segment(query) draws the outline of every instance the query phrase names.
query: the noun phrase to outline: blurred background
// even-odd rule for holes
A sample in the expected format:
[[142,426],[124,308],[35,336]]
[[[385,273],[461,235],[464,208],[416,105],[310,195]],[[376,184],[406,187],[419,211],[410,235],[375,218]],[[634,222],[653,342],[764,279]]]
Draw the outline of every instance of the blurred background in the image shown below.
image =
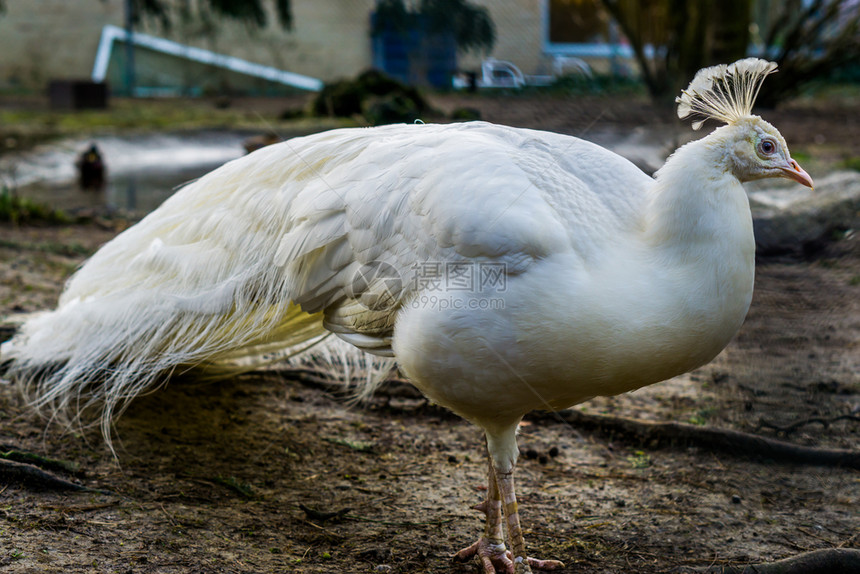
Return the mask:
[[[569,75],[623,78],[643,82],[653,96],[673,95],[701,67],[754,55],[775,59],[792,82],[771,82],[769,104],[786,95],[793,95],[811,80],[860,78],[857,0],[733,0],[721,1],[645,0],[227,0],[4,0],[0,31],[0,90],[26,93],[45,90],[52,80],[75,78],[107,83],[112,94],[144,96],[235,94],[272,95],[295,89],[317,90],[319,85],[373,68],[407,84],[444,89],[469,85],[468,74],[476,74],[480,86],[513,87],[550,85]],[[127,32],[141,33],[130,44]]]
[[[843,107],[854,102],[860,77],[860,0],[352,0],[0,0],[0,182],[7,192],[30,197],[72,210],[101,208],[150,211],[182,183],[248,151],[285,138],[339,126],[412,121],[487,120],[578,135],[614,149],[650,173],[659,167],[669,151],[687,138],[672,117],[674,98],[700,68],[753,55],[776,61],[781,71],[767,80],[757,102],[764,108],[781,107],[807,97],[838,99],[833,121],[850,132],[834,139],[853,142],[857,127]],[[857,163],[855,147],[823,150],[827,168]],[[85,151],[103,175],[90,181],[81,172]],[[825,125],[812,136],[813,145],[829,135]],[[806,134],[803,114],[792,118]],[[832,107],[809,112],[813,117],[833,111]],[[81,196],[79,187],[97,192]]]

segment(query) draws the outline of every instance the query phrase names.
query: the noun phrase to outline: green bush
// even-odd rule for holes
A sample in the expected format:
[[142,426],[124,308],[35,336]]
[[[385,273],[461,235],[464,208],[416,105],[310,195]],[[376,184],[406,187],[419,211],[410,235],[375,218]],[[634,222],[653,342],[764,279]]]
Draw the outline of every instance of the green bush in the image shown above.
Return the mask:
[[860,171],[860,157],[853,157],[845,159],[842,163],[842,166],[847,169],[858,171]]
[[4,186],[0,192],[0,222],[10,222],[14,224],[37,222],[41,222],[53,224],[68,223],[69,219],[62,211],[53,209],[41,203],[17,196]]
[[339,81],[326,85],[311,104],[311,115],[322,116],[349,117],[361,114],[370,124],[377,125],[385,123],[410,122],[429,111],[429,105],[417,89],[403,84],[376,70],[367,70],[353,79]]

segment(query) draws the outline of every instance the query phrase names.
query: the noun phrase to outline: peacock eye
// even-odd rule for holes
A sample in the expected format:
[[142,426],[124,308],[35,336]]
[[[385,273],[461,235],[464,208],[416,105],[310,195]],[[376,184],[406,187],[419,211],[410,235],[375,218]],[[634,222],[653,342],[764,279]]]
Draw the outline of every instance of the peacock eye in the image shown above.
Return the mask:
[[760,142],[758,146],[759,152],[763,155],[772,155],[776,150],[776,144],[772,140],[766,139]]

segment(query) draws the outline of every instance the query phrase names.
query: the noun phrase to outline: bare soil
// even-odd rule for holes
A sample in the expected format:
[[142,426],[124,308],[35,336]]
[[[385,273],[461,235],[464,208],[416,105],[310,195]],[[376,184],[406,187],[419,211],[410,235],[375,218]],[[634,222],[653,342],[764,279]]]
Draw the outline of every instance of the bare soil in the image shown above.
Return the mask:
[[[283,572],[476,572],[474,564],[452,565],[449,556],[481,535],[481,515],[468,508],[481,500],[486,483],[482,437],[477,429],[400,386],[387,387],[365,407],[350,408],[340,396],[282,373],[264,371],[209,385],[182,381],[136,401],[116,425],[119,463],[110,456],[96,431],[64,431],[27,410],[10,387],[0,385],[0,452],[24,451],[77,464],[77,473],[55,471],[66,478],[111,493],[63,492],[0,478],[0,570],[11,572],[230,573]],[[855,469],[808,466],[698,448],[656,446],[605,432],[584,431],[547,416],[528,419],[521,430],[518,487],[527,543],[534,556],[564,560],[567,573],[667,572],[680,567],[767,562],[815,549],[860,547],[860,473]],[[860,242],[850,232],[805,259],[759,260],[754,301],[746,323],[732,344],[712,363],[688,375],[623,396],[596,399],[576,408],[588,412],[738,430],[811,446],[860,450]],[[0,315],[52,307],[66,277],[91,252],[119,231],[113,226],[17,227],[0,226]],[[479,107],[487,120],[574,133],[610,120],[633,128],[660,129],[673,121],[641,101],[475,98],[447,96],[436,103],[439,108]],[[829,153],[835,159],[860,156],[857,107],[808,105],[782,110],[771,117],[796,151]]]

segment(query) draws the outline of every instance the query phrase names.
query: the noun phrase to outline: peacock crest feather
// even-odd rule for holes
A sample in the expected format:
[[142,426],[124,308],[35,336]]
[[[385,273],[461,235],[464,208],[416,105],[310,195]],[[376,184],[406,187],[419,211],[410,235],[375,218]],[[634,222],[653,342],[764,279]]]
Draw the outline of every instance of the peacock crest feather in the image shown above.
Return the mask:
[[756,58],[747,58],[728,65],[718,65],[700,70],[689,85],[676,100],[679,118],[684,119],[690,116],[700,117],[692,124],[693,130],[698,130],[708,118],[720,120],[730,124],[741,118],[750,116],[761,85],[765,77],[775,71],[777,67],[776,63]]

